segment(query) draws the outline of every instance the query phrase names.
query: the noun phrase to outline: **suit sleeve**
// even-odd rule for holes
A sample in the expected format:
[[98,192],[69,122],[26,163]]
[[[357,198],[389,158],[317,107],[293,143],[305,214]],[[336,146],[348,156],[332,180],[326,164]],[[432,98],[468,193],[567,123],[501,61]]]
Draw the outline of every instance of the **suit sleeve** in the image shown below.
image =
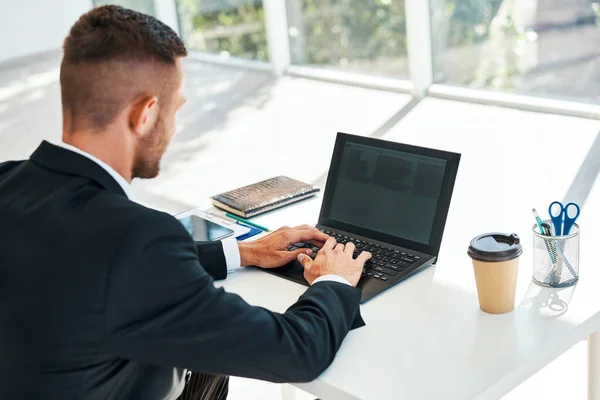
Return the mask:
[[212,241],[210,242],[196,242],[196,248],[200,264],[204,267],[205,271],[215,280],[222,280],[227,278],[227,266],[222,243],[221,241]]
[[[359,312],[360,290],[337,282],[323,282],[313,285],[284,314],[274,313],[262,308],[250,306],[238,296],[214,287],[213,280],[200,263],[194,243],[184,229],[171,217],[165,214],[155,214],[138,222],[122,245],[110,272],[106,302],[106,334],[108,350],[120,357],[146,363],[279,382],[302,382],[314,380],[332,361],[344,338],[357,321],[361,323]],[[140,232],[147,234],[140,239]]]

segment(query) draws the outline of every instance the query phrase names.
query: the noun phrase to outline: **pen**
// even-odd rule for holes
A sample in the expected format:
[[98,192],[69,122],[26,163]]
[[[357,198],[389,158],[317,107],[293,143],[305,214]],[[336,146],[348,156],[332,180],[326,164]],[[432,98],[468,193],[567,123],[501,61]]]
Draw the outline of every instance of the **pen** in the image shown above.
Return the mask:
[[[552,250],[550,244],[547,239],[542,239],[547,250],[549,256],[552,263],[552,269],[549,274],[553,274],[552,282],[556,282],[560,280],[560,274],[557,270],[562,267],[562,262],[557,262],[556,255]],[[541,235],[551,237],[551,232],[548,224],[542,222],[535,208],[533,208],[532,211],[536,220],[537,225]]]
[[267,228],[252,222],[248,220],[235,215],[230,213],[225,213],[226,217],[233,219],[240,222],[248,225],[262,230],[266,232],[270,232],[271,231]]
[[[557,261],[555,253],[551,251],[549,244],[545,239],[544,241],[547,249],[554,265],[554,282],[559,284],[562,273],[562,259],[559,254],[559,257]],[[551,230],[550,225],[546,223],[542,223],[543,230],[545,235],[551,237]],[[553,242],[553,247],[556,248],[556,244],[557,243]]]
[[[550,236],[551,236],[551,232],[550,232],[548,224],[543,223],[538,214],[535,208],[533,208],[532,211],[535,217],[537,225],[541,235]],[[554,254],[551,250],[550,246],[547,240],[544,239],[544,243],[553,264],[556,264],[556,258]]]
[[548,236],[552,236],[551,234],[550,225],[546,223],[542,223],[543,231],[544,235]]
[[540,234],[544,235],[546,234],[544,230],[542,221],[539,216],[535,208],[533,208],[532,211],[534,215],[536,221]]

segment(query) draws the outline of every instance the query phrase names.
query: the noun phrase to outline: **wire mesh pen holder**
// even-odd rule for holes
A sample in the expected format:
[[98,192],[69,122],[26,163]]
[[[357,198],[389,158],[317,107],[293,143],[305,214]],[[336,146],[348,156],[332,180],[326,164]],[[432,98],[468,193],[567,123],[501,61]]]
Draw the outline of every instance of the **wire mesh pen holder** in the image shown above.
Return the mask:
[[[578,225],[574,224],[569,234],[561,236],[548,236],[540,234],[536,223],[533,227],[534,240],[533,241],[533,281],[540,285],[550,287],[567,287],[576,284],[579,278],[580,238],[580,229]],[[554,234],[554,229],[551,222],[548,220],[543,222],[549,225],[552,234]]]

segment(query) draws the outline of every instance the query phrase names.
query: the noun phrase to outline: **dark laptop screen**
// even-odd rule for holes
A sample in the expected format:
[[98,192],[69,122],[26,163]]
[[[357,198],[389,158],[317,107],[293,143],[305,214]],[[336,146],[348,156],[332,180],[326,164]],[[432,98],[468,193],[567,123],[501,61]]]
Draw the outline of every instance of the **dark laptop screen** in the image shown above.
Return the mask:
[[334,188],[326,188],[332,192],[332,197],[327,218],[331,220],[427,245],[431,244],[433,228],[447,165],[447,160],[395,150],[385,149],[357,143],[345,142],[341,156],[341,163],[337,176],[332,181]]

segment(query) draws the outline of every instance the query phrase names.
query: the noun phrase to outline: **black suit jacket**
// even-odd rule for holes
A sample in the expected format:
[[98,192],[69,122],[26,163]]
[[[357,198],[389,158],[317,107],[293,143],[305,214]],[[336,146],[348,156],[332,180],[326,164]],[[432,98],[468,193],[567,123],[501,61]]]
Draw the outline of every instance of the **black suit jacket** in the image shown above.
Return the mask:
[[277,382],[309,381],[315,378],[330,364],[348,331],[362,323],[359,313],[360,290],[334,282],[318,283],[309,288],[292,307],[282,314],[251,306],[239,297],[214,287],[212,279],[226,277],[226,266],[221,244],[217,242],[197,246],[180,223],[170,215],[146,208],[129,200],[115,180],[96,163],[77,153],[43,142],[28,161],[0,163],[0,399],[166,399],[178,397],[184,383],[185,369],[241,376]]

